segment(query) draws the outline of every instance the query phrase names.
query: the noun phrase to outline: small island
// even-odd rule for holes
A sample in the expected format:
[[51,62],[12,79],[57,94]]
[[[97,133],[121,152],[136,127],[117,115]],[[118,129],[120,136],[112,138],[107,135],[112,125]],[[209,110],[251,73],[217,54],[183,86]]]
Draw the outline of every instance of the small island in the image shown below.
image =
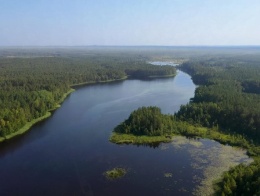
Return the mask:
[[175,115],[166,114],[162,114],[160,108],[155,106],[151,106],[147,107],[141,107],[131,113],[129,117],[123,122],[116,126],[110,138],[110,142],[118,144],[135,144],[140,145],[164,143],[171,142],[174,135],[181,135],[191,137],[205,137],[208,132],[207,128],[201,127],[196,127],[184,121],[178,120]]
[[[176,115],[166,114],[162,114],[160,108],[155,106],[150,106],[148,107],[141,107],[131,113],[129,117],[123,122],[114,128],[113,132],[110,138],[110,142],[118,144],[134,144],[141,145],[161,143],[167,143],[172,141],[173,137],[177,135],[181,135],[189,137],[204,137],[212,139],[218,140],[218,138],[223,138],[221,133],[217,133],[217,132],[213,130],[209,131],[207,128],[190,124],[184,121],[181,121],[177,119]],[[229,141],[222,139],[221,141],[224,143]]]
[[109,140],[113,143],[120,144],[135,144],[140,145],[164,143],[171,142],[174,136],[179,135],[195,138],[197,137],[201,138],[205,138],[212,139],[221,143],[224,144],[241,147],[247,150],[248,155],[255,156],[260,153],[260,148],[251,144],[243,137],[237,134],[228,134],[222,131],[217,127],[203,127],[199,125],[194,125],[185,121],[178,119],[177,115],[165,114],[161,114],[161,109],[155,106],[150,106],[148,107],[141,107],[131,113],[129,117],[123,122],[114,128],[113,132]]
[[131,113],[128,119],[127,119],[116,127],[115,128],[111,137],[110,141],[117,144],[129,143],[138,144],[144,144],[164,142],[170,142],[173,135],[177,134],[179,129],[178,126],[181,124],[176,123],[173,115],[162,114],[160,108],[153,106],[143,107],[139,108]]
[[124,177],[126,175],[127,171],[126,169],[119,167],[115,167],[117,168],[114,168],[105,172],[104,174],[107,179],[112,180],[118,179]]

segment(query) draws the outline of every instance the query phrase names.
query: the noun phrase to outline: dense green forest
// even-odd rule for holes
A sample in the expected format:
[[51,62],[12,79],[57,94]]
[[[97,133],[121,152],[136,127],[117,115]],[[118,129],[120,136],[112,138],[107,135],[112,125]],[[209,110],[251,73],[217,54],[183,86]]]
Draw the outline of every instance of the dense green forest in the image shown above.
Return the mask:
[[196,89],[194,97],[190,103],[184,106],[182,106],[176,116],[181,120],[187,121],[193,124],[199,124],[208,127],[212,127],[216,126],[229,133],[237,133],[242,135],[256,143],[260,143],[260,92],[259,94],[260,86],[260,65],[246,62],[241,62],[237,63],[233,61],[209,60],[207,61],[192,61],[184,63],[180,68],[190,74],[194,82],[200,86]]
[[248,166],[242,165],[242,164],[235,167],[228,171],[223,174],[223,179],[218,183],[218,187],[216,193],[218,195],[225,195],[229,196],[236,195],[255,196],[260,195],[260,161],[258,160]]
[[128,77],[142,79],[146,79],[152,76],[162,76],[175,75],[176,69],[171,66],[156,66],[148,64],[142,57],[126,55],[99,53],[92,52],[91,55],[52,57],[48,56],[44,57],[27,56],[21,57],[0,57],[0,137],[4,138],[9,135],[17,131],[29,122],[44,115],[49,111],[55,108],[61,101],[65,93],[69,91],[73,85],[117,80],[124,79]]
[[114,131],[118,133],[123,133],[137,135],[141,135],[156,136],[170,134],[173,130],[177,130],[173,128],[174,124],[173,116],[169,115],[162,114],[160,108],[151,106],[149,107],[142,107],[134,111],[130,114],[129,118],[116,127]]

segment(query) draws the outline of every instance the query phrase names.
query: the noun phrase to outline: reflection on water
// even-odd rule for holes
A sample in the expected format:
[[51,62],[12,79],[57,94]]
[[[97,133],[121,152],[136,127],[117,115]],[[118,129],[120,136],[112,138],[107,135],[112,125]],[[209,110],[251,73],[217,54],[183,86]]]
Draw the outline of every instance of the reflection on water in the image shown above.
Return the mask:
[[163,61],[152,61],[154,62],[149,62],[150,64],[155,65],[163,66],[166,65],[175,66],[180,65],[173,62]]
[[123,144],[117,144],[122,146],[125,145],[134,145],[138,147],[149,147],[155,149],[155,148],[159,148],[160,146],[160,142],[155,142],[151,143],[139,144],[131,144],[133,143],[127,144],[129,143]]

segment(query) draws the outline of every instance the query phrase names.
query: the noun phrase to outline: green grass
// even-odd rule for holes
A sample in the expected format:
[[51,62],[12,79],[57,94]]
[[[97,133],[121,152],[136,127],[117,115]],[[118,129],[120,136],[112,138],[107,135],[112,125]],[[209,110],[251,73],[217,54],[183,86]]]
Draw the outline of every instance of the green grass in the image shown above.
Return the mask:
[[[4,137],[0,137],[0,142],[2,142],[6,140],[10,139],[16,136],[23,134],[29,130],[30,130],[31,127],[35,124],[51,116],[51,111],[55,110],[60,107],[60,104],[57,104],[56,106],[44,115],[36,119],[31,120],[31,121],[26,123],[22,128],[15,132],[8,135]],[[61,103],[65,100],[68,95],[74,91],[75,91],[74,89],[70,89],[68,92],[63,95],[59,102],[60,103]]]
[[104,174],[107,179],[112,180],[121,178],[125,176],[127,172],[127,170],[123,168],[117,167],[115,168],[114,168],[105,172]]
[[[62,97],[59,101],[54,108],[50,109],[46,114],[38,118],[26,123],[22,128],[15,132],[8,135],[4,137],[0,137],[0,142],[2,142],[6,140],[6,139],[10,139],[18,135],[20,135],[26,132],[35,124],[51,116],[51,114],[50,112],[55,110],[61,106],[60,104],[65,100],[68,95],[75,91],[75,89],[71,88],[68,92],[64,93]],[[107,81],[95,82],[92,83],[101,83],[117,81],[117,80],[108,80]],[[89,83],[83,83],[71,86],[71,87],[84,85],[86,84],[90,84],[91,82]],[[118,79],[119,80],[123,80],[128,78],[126,77],[122,77],[124,78]]]
[[256,157],[260,155],[260,147],[256,145],[252,144],[242,136],[237,134],[228,134],[224,132],[222,132],[216,128],[207,128],[193,125],[185,123],[186,124],[181,124],[182,128],[180,132],[180,130],[171,131],[173,132],[169,135],[165,136],[166,135],[158,136],[149,136],[145,135],[137,136],[132,134],[128,134],[113,132],[109,140],[113,143],[120,144],[143,144],[158,143],[162,142],[164,143],[172,141],[172,136],[179,135],[190,137],[195,137],[206,138],[214,140],[220,143],[225,145],[226,144],[243,148],[247,150],[248,155],[252,157],[252,158]]
[[0,142],[1,142],[7,139],[10,139],[18,135],[20,135],[26,132],[35,124],[51,116],[51,113],[49,112],[48,111],[45,115],[26,123],[23,127],[16,132],[13,133],[8,135],[4,138],[2,137],[0,138]]
[[110,140],[112,143],[121,144],[144,144],[157,143],[161,142],[166,143],[171,141],[172,139],[168,137],[164,136],[148,136],[144,135],[140,136],[136,136],[132,134],[124,134],[113,132],[110,138]]
[[167,178],[172,178],[173,174],[172,176],[172,173],[164,173],[164,177]]

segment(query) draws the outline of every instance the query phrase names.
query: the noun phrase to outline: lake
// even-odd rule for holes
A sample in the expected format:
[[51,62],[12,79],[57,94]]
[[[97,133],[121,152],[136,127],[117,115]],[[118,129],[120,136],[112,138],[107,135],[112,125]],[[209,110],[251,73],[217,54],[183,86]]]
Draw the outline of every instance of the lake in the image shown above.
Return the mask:
[[166,65],[175,66],[180,65],[175,63],[176,62],[172,62],[158,61],[155,61],[151,62],[147,62],[153,65],[157,65],[162,66]]
[[[172,114],[178,110],[181,104],[187,104],[194,94],[195,87],[189,75],[179,71],[175,78],[156,79],[147,81],[135,80],[128,80],[117,82],[92,85],[79,88],[66,99],[60,108],[56,110],[50,118],[36,125],[26,134],[0,144],[0,195],[191,195],[200,192],[208,191],[209,181],[215,174],[219,175],[219,168],[227,168],[240,162],[246,162],[250,159],[245,155],[245,151],[228,147],[207,139],[188,139],[184,137],[176,137],[172,143],[162,144],[155,148],[147,146],[125,145],[119,145],[113,144],[108,141],[114,127],[127,118],[132,111],[142,106],[157,106],[161,108],[163,113],[168,113]],[[128,172],[123,178],[115,180],[109,180],[103,175],[105,171],[115,167],[125,167]]]

